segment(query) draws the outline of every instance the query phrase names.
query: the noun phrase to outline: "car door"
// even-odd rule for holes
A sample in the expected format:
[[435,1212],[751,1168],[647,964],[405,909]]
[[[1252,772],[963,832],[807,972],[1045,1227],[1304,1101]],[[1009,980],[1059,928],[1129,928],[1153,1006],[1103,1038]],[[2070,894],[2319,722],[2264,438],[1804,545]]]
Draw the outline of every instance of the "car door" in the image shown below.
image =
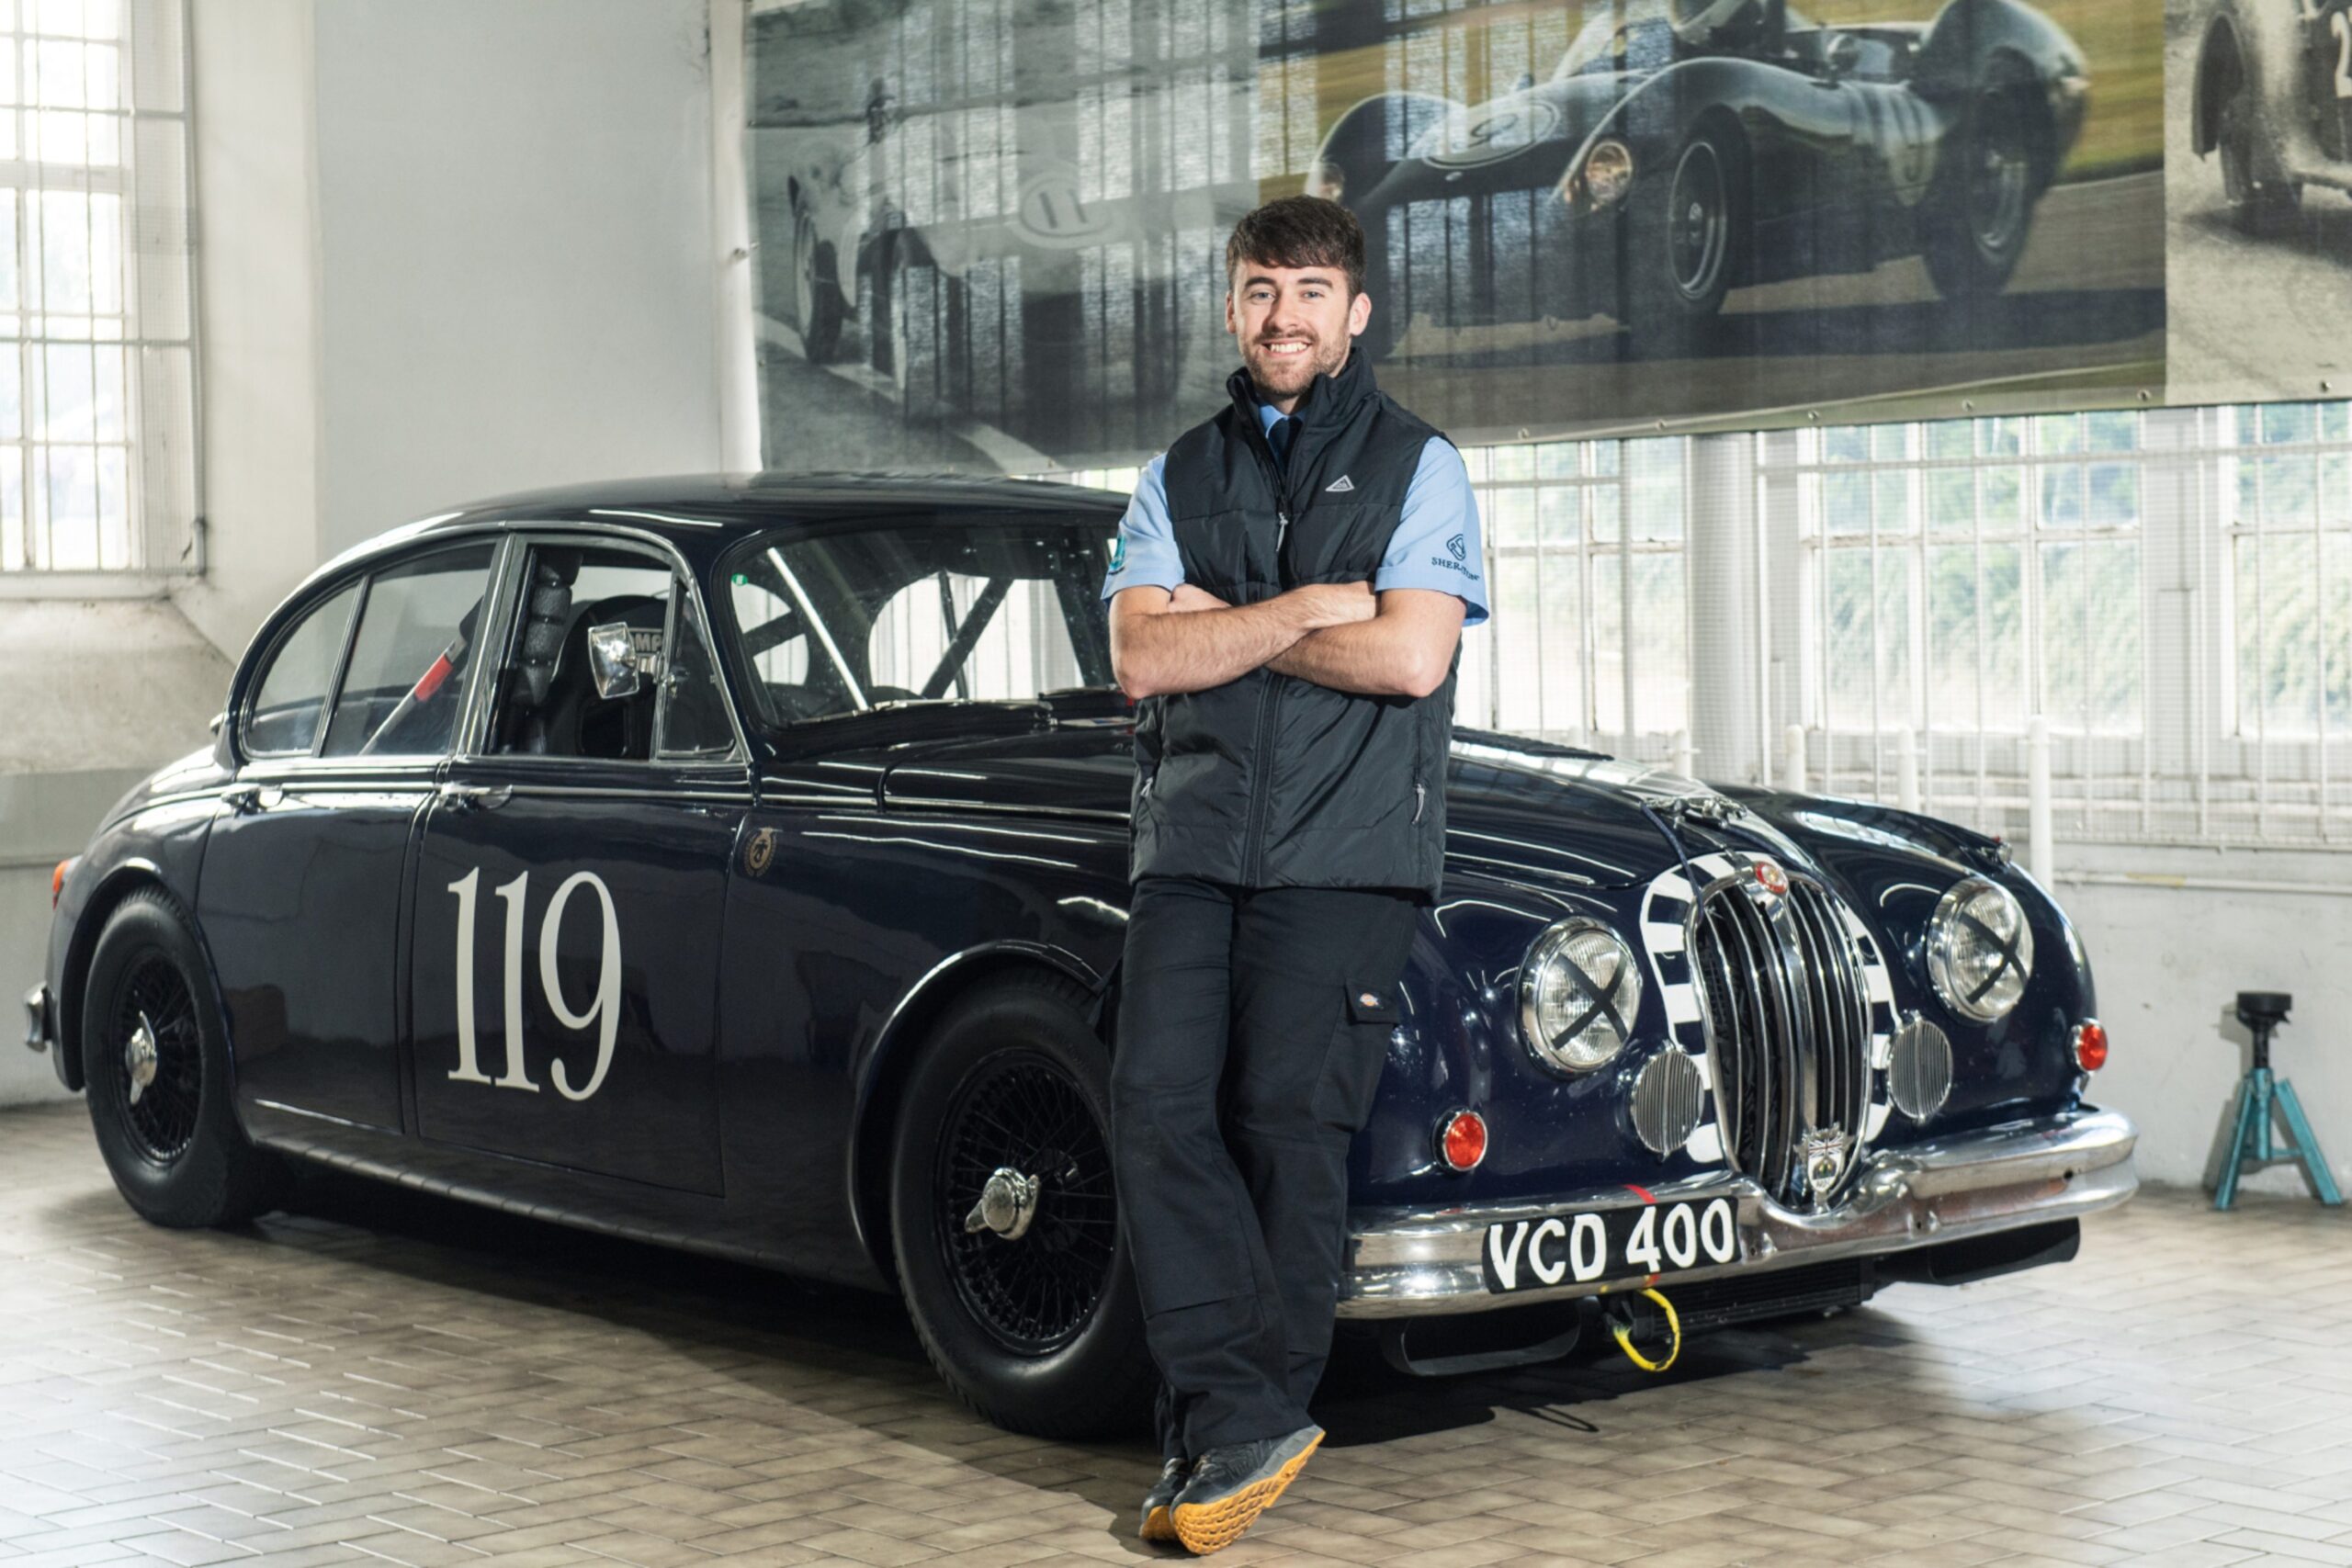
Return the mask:
[[656,544],[587,532],[520,540],[502,655],[478,726],[424,816],[411,924],[412,1077],[418,1129],[429,1140],[671,1188],[719,1192],[715,1008],[727,874],[751,797],[747,757],[717,679],[698,599],[680,562]]
[[413,829],[456,732],[472,643],[500,541],[480,536],[418,549],[325,588],[284,625],[233,718],[239,770],[208,839],[197,910],[226,1003],[241,1104],[321,1115],[394,1132],[401,1130],[398,963],[403,879]]

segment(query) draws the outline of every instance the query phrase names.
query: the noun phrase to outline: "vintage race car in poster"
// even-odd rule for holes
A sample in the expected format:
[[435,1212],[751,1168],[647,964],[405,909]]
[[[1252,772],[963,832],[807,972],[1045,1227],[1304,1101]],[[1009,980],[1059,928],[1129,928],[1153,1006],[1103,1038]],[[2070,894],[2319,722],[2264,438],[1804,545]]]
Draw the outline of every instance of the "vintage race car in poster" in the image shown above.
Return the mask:
[[[1123,498],[1015,480],[655,479],[508,497],[396,530],[322,567],[266,620],[235,672],[214,745],[162,769],[107,812],[83,854],[59,867],[46,977],[28,996],[28,1040],[86,1100],[99,1149],[130,1205],[164,1225],[229,1224],[267,1210],[299,1161],[315,1161],[570,1224],[900,1294],[945,1381],[1005,1426],[1069,1435],[1124,1422],[1150,1385],[1107,1150],[1106,1090],[1126,906],[1134,712],[1113,682],[1100,589]],[[1412,1371],[1441,1371],[1554,1357],[1626,1300],[1645,1340],[1661,1330],[1647,1288],[1678,1307],[1681,1331],[1861,1303],[1886,1280],[1962,1280],[2072,1257],[2081,1219],[2133,1192],[2132,1127],[2085,1098],[2107,1049],[2086,957],[2062,909],[1984,836],[1855,801],[1708,785],[1600,755],[1463,727],[1450,758],[1446,884],[1420,917],[1374,1116],[1355,1145],[1341,1315]],[[1333,1031],[1358,1026],[1335,988]]]
[[2303,186],[2317,186],[2352,193],[2352,8],[2342,0],[2215,0],[2204,20],[2197,53],[2191,111],[2190,146],[2198,155],[2217,154],[2222,193],[2240,231],[2258,234],[2281,227],[2299,212]]
[[1474,105],[1411,92],[1376,95],[1345,111],[1326,135],[1306,189],[1347,204],[1366,227],[1375,305],[1370,347],[1380,354],[1419,316],[1442,328],[1611,316],[1637,331],[1678,334],[1715,317],[1731,288],[1798,277],[1870,271],[1890,258],[1920,254],[1940,296],[1959,300],[1999,294],[2018,265],[2038,205],[2075,144],[2090,88],[2084,53],[2058,25],[2022,0],[1951,0],[1930,21],[1836,28],[1815,23],[1780,0],[1637,0],[1594,14],[1545,80]]

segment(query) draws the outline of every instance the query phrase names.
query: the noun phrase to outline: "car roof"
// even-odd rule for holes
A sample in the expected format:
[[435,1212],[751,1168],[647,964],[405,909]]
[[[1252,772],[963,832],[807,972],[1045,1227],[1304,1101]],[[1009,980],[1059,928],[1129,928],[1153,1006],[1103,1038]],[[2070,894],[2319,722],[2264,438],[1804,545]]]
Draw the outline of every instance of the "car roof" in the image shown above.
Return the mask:
[[437,534],[460,532],[492,523],[607,522],[665,537],[691,560],[702,560],[744,536],[779,526],[874,520],[904,523],[911,514],[1021,512],[1074,523],[1114,519],[1128,499],[1115,492],[1068,484],[989,476],[865,472],[792,473],[694,474],[605,480],[529,490],[485,499],[388,530],[335,557],[313,577]]

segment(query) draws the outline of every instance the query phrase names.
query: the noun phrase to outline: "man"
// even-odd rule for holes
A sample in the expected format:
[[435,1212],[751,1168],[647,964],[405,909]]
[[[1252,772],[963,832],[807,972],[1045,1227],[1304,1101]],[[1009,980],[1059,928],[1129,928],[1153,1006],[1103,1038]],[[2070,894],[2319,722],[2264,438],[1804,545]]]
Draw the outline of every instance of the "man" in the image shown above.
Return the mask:
[[1329,1350],[1345,1224],[1348,1145],[1367,1117],[1392,1031],[1418,904],[1437,896],[1444,842],[1444,780],[1460,630],[1486,618],[1477,518],[1461,457],[1445,439],[1380,392],[1353,344],[1375,304],[1363,293],[1363,234],[1339,204],[1301,196],[1263,206],[1238,223],[1227,246],[1226,314],[1245,362],[1228,383],[1233,406],[1188,432],[1147,468],[1122,525],[1105,583],[1115,676],[1138,705],[1130,909],[1113,1071],[1113,1143],[1123,1225],[1162,1384],[1158,1413],[1165,1469],[1145,1502],[1141,1534],[1207,1553],[1229,1543],[1285,1488],[1324,1435],[1306,1413]]

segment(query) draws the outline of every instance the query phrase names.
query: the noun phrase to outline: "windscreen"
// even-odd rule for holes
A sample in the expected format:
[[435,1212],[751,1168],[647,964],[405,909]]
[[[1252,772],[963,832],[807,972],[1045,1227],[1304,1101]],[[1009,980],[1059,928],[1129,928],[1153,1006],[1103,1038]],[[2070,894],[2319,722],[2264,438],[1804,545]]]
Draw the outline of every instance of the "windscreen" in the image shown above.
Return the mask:
[[777,533],[730,558],[726,586],[739,668],[746,670],[759,719],[771,728],[907,701],[1025,701],[1046,692],[1112,684],[1105,616],[1098,596],[1117,519],[1107,515],[1077,522],[946,516],[817,534]]

